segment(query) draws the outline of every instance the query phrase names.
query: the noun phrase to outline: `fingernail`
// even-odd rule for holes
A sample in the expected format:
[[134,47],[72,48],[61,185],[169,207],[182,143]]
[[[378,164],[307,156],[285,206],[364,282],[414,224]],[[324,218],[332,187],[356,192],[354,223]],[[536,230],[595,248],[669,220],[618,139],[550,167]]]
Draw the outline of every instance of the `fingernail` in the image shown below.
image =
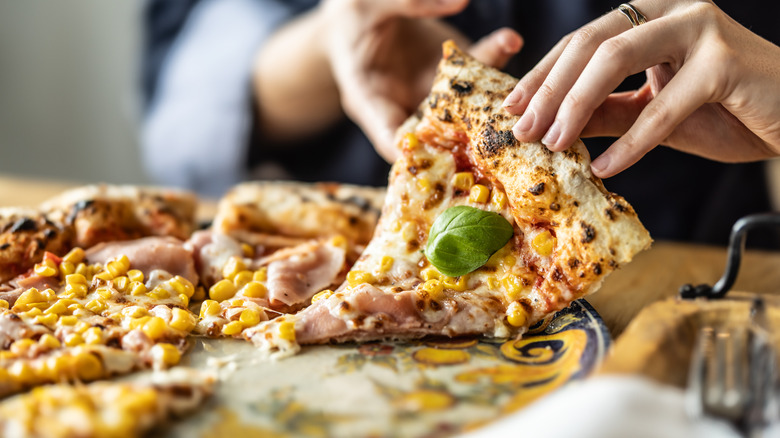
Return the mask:
[[510,107],[515,105],[519,103],[522,97],[522,92],[519,90],[513,90],[505,99],[503,103],[502,104],[503,107]]
[[543,144],[549,148],[553,148],[558,140],[560,136],[561,131],[559,122],[556,119],[547,132],[544,136],[541,141]]
[[513,132],[516,134],[520,133],[524,133],[530,130],[534,123],[535,115],[533,111],[527,110],[513,128]]
[[592,171],[596,174],[602,174],[606,171],[609,166],[611,159],[607,153],[604,153],[592,161],[591,165]]

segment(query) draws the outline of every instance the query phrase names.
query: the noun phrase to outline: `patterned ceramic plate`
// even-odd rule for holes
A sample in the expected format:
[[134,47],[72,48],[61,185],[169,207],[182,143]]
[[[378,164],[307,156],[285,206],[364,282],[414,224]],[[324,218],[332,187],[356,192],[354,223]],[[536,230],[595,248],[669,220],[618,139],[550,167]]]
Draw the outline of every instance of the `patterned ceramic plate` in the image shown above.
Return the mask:
[[581,300],[531,329],[531,333],[518,341],[500,341],[469,338],[455,339],[434,339],[400,343],[377,343],[306,347],[296,356],[275,362],[261,360],[252,346],[244,341],[200,339],[183,364],[212,370],[218,366],[220,379],[216,396],[199,414],[167,430],[165,434],[180,437],[283,437],[292,436],[325,437],[429,437],[448,436],[477,427],[518,409],[571,380],[586,376],[598,366],[610,343],[609,335],[600,317],[587,302]]

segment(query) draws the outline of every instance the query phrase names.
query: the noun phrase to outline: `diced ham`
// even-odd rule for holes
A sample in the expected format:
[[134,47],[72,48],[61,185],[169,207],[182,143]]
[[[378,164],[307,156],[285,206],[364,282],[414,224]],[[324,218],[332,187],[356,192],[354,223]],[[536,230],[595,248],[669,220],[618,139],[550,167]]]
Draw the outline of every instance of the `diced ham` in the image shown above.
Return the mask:
[[181,241],[175,238],[167,237],[147,237],[134,240],[99,244],[87,250],[86,257],[90,263],[105,263],[109,260],[124,254],[130,259],[131,268],[141,270],[147,277],[154,269],[160,269],[166,271],[172,275],[179,275],[197,285],[198,275],[195,266],[193,252]]
[[196,269],[200,274],[201,281],[208,286],[212,285],[222,278],[222,268],[231,257],[236,256],[243,257],[243,253],[240,243],[228,235],[207,230],[203,230],[194,233],[185,245],[193,252]]
[[31,271],[12,280],[8,283],[0,287],[0,299],[7,301],[12,307],[20,295],[24,292],[33,287],[39,290],[44,290],[50,288],[57,290],[59,287],[59,277],[48,277],[38,276]]
[[272,308],[277,307],[276,301],[290,307],[304,304],[316,293],[338,282],[340,273],[344,270],[346,259],[346,252],[344,248],[327,243],[312,241],[290,248],[279,250],[267,258],[260,261],[261,265],[267,265],[267,281],[268,295]]

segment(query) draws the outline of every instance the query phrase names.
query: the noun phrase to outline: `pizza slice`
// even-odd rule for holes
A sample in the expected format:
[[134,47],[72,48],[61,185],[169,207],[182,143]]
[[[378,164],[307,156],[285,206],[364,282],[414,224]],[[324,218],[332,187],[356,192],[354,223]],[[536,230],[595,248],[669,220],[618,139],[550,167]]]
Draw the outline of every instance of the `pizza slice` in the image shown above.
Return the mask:
[[237,185],[220,201],[216,217],[210,230],[197,232],[189,242],[193,246],[202,282],[209,287],[209,299],[202,304],[196,332],[212,336],[239,336],[244,329],[284,314],[293,313],[310,304],[311,297],[321,290],[338,286],[344,279],[347,271],[368,242],[376,224],[385,191],[381,189],[331,183],[310,184],[293,182],[254,182]]
[[139,382],[97,382],[87,385],[77,385],[61,384],[39,387],[28,393],[16,396],[0,402],[0,436],[19,438],[61,438],[138,437],[144,436],[153,429],[163,427],[168,419],[186,415],[197,409],[212,393],[215,380],[213,376],[188,369],[177,368],[164,373],[156,373]]
[[401,157],[392,167],[385,206],[373,238],[338,290],[315,295],[312,305],[293,315],[285,315],[244,331],[243,336],[276,356],[297,352],[300,344],[442,335],[451,336],[478,334],[496,337],[520,336],[535,322],[599,288],[604,277],[650,245],[651,239],[629,204],[620,196],[607,192],[600,180],[590,173],[588,152],[580,141],[566,152],[552,153],[540,143],[519,143],[510,130],[516,119],[503,111],[500,104],[517,80],[477,62],[448,42],[431,92],[418,115],[404,125]]

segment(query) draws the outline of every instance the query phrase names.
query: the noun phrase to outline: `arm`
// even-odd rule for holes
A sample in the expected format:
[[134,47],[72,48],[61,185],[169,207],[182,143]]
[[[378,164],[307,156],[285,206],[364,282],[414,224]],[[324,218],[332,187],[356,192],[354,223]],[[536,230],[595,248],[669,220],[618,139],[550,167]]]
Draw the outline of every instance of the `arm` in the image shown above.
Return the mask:
[[[552,151],[565,150],[577,136],[620,136],[618,140],[592,163],[594,174],[603,177],[612,176],[632,165],[659,143],[708,158],[728,162],[759,160],[780,155],[780,122],[776,112],[780,105],[780,48],[754,34],[729,17],[709,0],[638,0],[632,3],[647,16],[648,22],[632,29],[626,17],[616,10],[591,23],[564,39],[530,72],[520,81],[504,103],[510,113],[523,115],[513,131],[521,141],[541,140]],[[637,91],[610,94],[625,76],[647,70],[647,83]]]
[[459,32],[436,18],[457,13],[467,5],[468,0],[329,0],[278,31],[257,55],[253,76],[253,85],[264,135],[277,140],[288,140],[316,133],[341,118],[344,113],[360,126],[381,154],[389,161],[394,160],[397,153],[393,144],[393,132],[414,110],[428,92],[444,39],[454,39],[465,47],[471,46],[473,54],[491,65],[501,66],[520,49],[522,41],[517,33],[508,29],[500,29],[472,46]]

